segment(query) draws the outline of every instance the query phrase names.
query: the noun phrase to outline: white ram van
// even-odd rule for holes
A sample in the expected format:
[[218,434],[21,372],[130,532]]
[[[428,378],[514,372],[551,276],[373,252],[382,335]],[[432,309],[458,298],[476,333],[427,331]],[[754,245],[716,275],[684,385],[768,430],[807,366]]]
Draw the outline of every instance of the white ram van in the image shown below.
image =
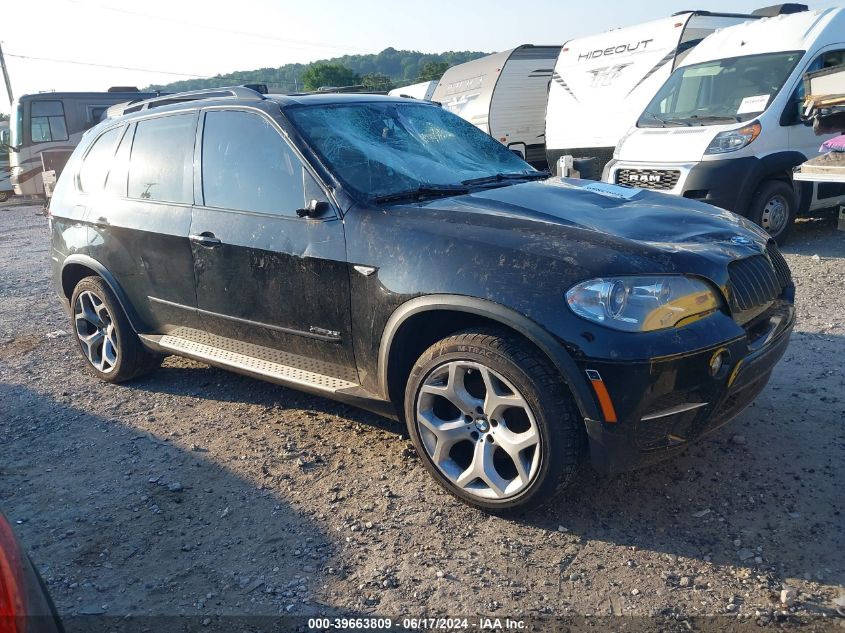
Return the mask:
[[822,138],[800,120],[804,73],[845,63],[845,12],[840,7],[755,20],[716,31],[695,47],[657,92],[636,123],[617,144],[612,161],[604,168],[604,181],[661,191],[703,201],[745,215],[765,228],[778,242],[784,240],[797,214],[835,206],[845,195],[845,185],[832,183],[817,184],[793,182],[792,169],[817,153]]

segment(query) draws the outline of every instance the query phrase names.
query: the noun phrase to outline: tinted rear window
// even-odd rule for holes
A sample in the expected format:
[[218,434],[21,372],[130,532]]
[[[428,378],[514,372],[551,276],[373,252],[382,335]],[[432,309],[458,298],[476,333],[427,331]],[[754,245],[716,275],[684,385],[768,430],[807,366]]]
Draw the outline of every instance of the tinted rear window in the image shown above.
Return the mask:
[[138,122],[132,147],[129,169],[128,190],[128,197],[165,202],[193,203],[193,153],[196,115],[188,114],[159,117]]

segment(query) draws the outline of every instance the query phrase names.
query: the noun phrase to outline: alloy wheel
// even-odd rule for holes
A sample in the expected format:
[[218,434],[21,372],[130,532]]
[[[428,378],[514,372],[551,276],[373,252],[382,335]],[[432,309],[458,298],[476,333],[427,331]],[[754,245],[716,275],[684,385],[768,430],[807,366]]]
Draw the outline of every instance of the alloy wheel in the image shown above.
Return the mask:
[[761,225],[770,235],[775,236],[782,232],[787,224],[789,216],[787,199],[780,195],[773,195],[767,202],[762,211],[761,220]]
[[109,373],[114,370],[118,360],[119,352],[116,333],[112,317],[103,300],[91,291],[86,290],[78,295],[74,307],[74,323],[76,336],[87,359],[94,368],[103,373]]
[[428,456],[439,471],[456,487],[478,498],[500,500],[517,495],[530,485],[539,470],[541,451],[541,436],[533,414],[525,399],[513,385],[499,373],[479,363],[457,360],[438,366],[428,374],[418,392],[415,410],[417,429]]

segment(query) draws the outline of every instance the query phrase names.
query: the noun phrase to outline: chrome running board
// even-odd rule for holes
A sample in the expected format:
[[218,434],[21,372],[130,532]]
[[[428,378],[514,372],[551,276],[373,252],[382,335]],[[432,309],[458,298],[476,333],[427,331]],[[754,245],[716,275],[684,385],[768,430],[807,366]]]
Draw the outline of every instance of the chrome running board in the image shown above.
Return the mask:
[[223,368],[284,384],[330,393],[360,387],[354,370],[270,348],[226,338],[189,328],[179,328],[163,336],[143,336],[144,342],[160,351],[186,357]]

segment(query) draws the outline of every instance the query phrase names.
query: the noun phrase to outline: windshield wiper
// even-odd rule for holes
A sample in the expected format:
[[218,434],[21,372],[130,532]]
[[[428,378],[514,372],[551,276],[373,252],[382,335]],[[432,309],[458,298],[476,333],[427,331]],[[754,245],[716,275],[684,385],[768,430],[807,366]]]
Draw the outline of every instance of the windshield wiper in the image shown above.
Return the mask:
[[461,185],[428,185],[422,184],[416,188],[395,192],[374,197],[374,202],[381,203],[397,201],[409,199],[414,200],[420,200],[426,198],[457,195],[465,194],[469,192],[468,187]]
[[494,175],[465,180],[460,184],[469,186],[474,185],[493,183],[513,180],[528,179],[547,179],[550,175],[550,171],[536,171],[526,173],[522,172],[506,173],[498,173]]
[[721,121],[738,122],[742,121],[741,117],[734,115],[691,115],[687,119],[699,122],[707,121],[712,122]]
[[680,126],[691,126],[690,123],[683,120],[677,119],[665,119],[650,111],[645,111],[642,116],[647,116],[654,120],[658,122],[664,127],[671,125]]

